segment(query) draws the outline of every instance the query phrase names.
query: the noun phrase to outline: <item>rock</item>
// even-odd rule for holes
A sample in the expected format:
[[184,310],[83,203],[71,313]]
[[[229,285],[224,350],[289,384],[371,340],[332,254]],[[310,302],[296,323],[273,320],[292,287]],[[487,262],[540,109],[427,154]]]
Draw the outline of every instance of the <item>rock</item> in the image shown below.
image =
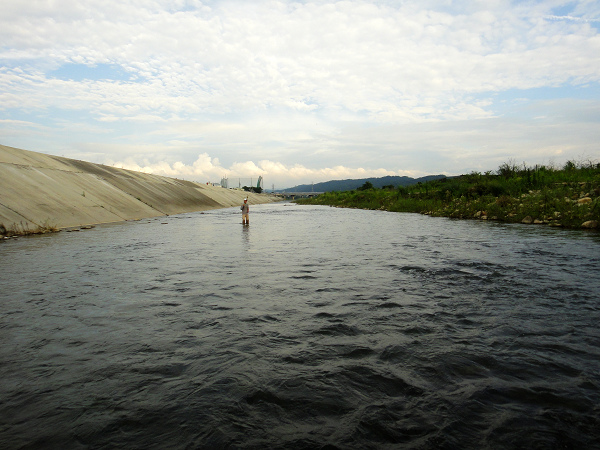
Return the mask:
[[599,222],[595,220],[590,220],[583,223],[582,223],[581,227],[584,228],[590,229],[594,229],[599,227]]
[[536,219],[532,222],[535,224],[544,224],[545,222],[541,220],[537,219]]
[[521,223],[526,224],[532,224],[533,222],[533,218],[530,216],[526,216],[521,222]]
[[583,197],[585,198],[581,198],[578,200],[578,204],[587,204],[592,203],[592,199],[589,197]]

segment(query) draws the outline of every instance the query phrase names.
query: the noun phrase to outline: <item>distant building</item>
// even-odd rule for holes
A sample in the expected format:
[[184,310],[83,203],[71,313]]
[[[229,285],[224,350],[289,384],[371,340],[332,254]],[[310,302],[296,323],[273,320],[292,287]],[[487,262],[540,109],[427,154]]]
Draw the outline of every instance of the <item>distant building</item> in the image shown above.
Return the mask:
[[[259,175],[258,179],[254,178],[237,178],[237,186],[230,184],[228,177],[225,176],[221,178],[220,186],[224,188],[238,188],[240,189],[244,187],[253,187],[260,188],[262,191],[263,185],[263,177]],[[234,184],[236,180],[234,177]]]

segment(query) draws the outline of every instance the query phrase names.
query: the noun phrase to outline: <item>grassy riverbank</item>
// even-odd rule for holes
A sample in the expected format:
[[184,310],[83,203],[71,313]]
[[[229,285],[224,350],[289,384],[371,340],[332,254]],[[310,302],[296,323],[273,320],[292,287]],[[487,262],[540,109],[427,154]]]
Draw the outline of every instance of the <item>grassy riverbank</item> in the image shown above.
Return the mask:
[[357,190],[325,193],[315,198],[296,200],[302,204],[319,204],[343,207],[419,213],[435,216],[465,219],[494,220],[512,223],[532,223],[571,228],[598,228],[600,220],[600,163],[577,163],[569,162],[562,168],[543,166],[528,167],[505,163],[496,172],[474,173],[403,187],[388,186],[381,189],[374,189],[367,183]]

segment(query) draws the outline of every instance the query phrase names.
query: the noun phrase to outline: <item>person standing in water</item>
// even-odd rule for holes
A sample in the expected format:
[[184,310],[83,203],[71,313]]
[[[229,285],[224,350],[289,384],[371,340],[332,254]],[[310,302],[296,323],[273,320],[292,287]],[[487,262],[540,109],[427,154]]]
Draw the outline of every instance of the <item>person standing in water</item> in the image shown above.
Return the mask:
[[242,223],[245,224],[249,224],[249,208],[248,199],[246,198],[241,206],[242,216]]

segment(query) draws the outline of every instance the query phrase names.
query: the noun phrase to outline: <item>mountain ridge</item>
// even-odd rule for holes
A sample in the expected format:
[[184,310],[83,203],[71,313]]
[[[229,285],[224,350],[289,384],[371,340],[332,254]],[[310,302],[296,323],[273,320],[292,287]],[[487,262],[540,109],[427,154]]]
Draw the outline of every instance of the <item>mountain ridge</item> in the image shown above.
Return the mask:
[[447,177],[444,175],[429,175],[423,177],[415,178],[404,176],[395,176],[373,177],[358,179],[333,180],[319,183],[298,185],[294,187],[280,190],[277,192],[321,192],[344,191],[353,190],[363,186],[366,182],[370,182],[374,187],[379,188],[391,185],[395,187],[400,186],[409,186],[421,182],[425,182]]

